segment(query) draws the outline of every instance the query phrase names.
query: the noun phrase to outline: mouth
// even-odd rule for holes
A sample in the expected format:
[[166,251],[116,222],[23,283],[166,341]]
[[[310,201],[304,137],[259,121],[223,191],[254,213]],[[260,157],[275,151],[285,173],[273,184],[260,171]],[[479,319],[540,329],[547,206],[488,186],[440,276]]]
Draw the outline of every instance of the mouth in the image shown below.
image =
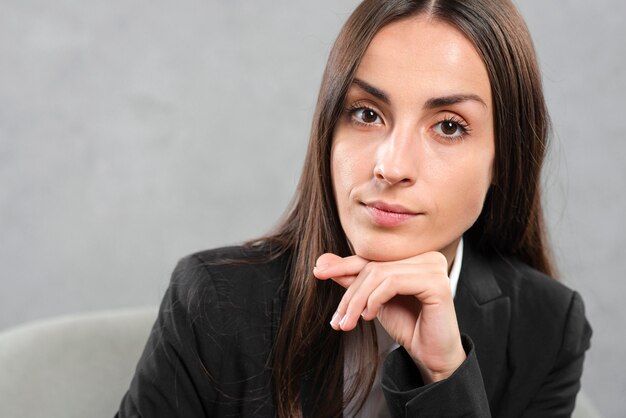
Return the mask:
[[361,202],[373,222],[379,226],[390,227],[399,225],[412,219],[421,214],[411,210],[401,205],[391,204],[379,201],[372,202]]

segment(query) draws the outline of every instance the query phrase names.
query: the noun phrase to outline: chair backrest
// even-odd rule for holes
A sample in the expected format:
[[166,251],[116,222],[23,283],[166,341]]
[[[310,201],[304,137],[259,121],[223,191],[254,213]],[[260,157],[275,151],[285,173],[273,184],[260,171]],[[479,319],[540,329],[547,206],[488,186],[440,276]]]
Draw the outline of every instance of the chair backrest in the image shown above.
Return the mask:
[[157,313],[156,307],[108,311],[69,316],[34,322],[0,332],[0,417],[95,418],[111,418],[116,412],[122,397],[127,389]]
[[575,410],[573,411],[572,418],[603,418],[599,412],[596,408],[594,404],[584,391],[581,390],[577,397]]

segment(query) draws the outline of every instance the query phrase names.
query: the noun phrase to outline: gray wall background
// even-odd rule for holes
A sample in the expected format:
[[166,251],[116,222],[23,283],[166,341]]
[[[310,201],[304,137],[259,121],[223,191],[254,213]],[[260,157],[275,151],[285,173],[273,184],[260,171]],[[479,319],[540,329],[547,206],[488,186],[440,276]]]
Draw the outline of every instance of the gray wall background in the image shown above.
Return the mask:
[[[0,9],[0,329],[39,318],[67,313],[159,303],[173,267],[180,257],[195,250],[236,242],[259,235],[274,224],[289,201],[298,177],[322,71],[331,42],[357,1],[183,1],[3,0]],[[549,223],[563,280],[582,294],[595,332],[583,382],[586,391],[608,418],[626,414],[625,332],[626,210],[626,139],[624,95],[626,91],[626,3],[616,0],[532,1],[517,1],[532,31],[542,66],[555,135],[545,180]]]

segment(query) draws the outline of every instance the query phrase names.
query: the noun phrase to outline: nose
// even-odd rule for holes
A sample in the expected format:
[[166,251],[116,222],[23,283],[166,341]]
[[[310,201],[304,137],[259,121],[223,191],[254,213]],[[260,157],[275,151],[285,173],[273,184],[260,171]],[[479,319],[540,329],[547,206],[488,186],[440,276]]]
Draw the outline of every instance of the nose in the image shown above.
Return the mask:
[[418,146],[418,140],[415,133],[407,131],[394,130],[389,137],[382,141],[377,151],[376,162],[374,169],[374,174],[375,178],[382,182],[392,185],[396,185],[409,186],[415,183],[417,179],[419,153]]

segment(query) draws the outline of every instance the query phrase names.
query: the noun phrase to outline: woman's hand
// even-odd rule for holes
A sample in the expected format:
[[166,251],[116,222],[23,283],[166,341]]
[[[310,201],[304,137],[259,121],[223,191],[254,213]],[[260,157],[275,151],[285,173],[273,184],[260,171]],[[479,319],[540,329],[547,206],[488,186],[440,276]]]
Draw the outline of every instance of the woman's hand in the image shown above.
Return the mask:
[[331,322],[333,329],[347,331],[354,329],[359,318],[370,320],[377,318],[391,337],[406,349],[418,367],[426,384],[447,378],[459,367],[466,357],[461,341],[449,282],[447,260],[440,252],[430,252],[403,260],[384,262],[373,262],[357,256],[343,258],[330,253],[322,254],[317,261],[313,274],[320,280],[331,279],[347,289]]

